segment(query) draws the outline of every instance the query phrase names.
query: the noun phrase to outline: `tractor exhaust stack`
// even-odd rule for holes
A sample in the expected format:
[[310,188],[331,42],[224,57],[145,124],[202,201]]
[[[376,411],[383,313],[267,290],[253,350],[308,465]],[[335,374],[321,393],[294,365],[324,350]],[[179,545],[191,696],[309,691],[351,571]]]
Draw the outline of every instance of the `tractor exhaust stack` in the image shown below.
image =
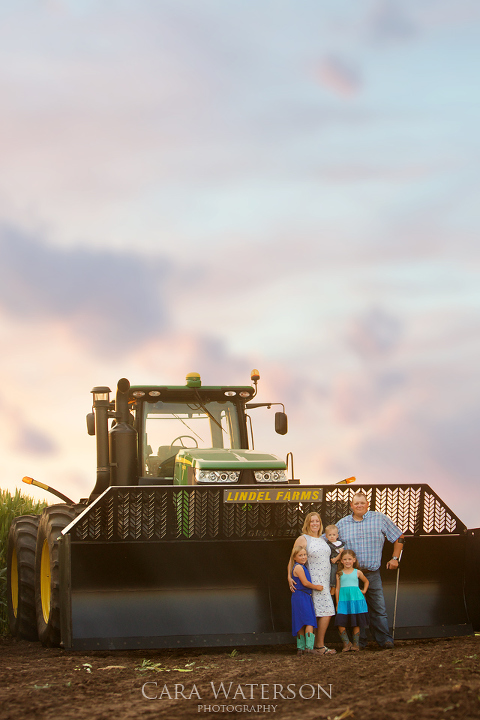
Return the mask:
[[96,439],[97,468],[96,475],[96,484],[89,498],[89,503],[94,500],[110,486],[110,467],[108,437],[108,425],[110,398],[110,388],[104,386],[92,388],[93,399],[94,431]]
[[137,456],[137,432],[132,424],[133,418],[130,414],[128,403],[128,395],[130,388],[130,382],[125,378],[121,378],[117,385],[115,405],[115,414],[116,422],[109,432],[109,451],[111,471],[110,476],[110,485],[115,486],[123,486],[136,485],[138,481]]

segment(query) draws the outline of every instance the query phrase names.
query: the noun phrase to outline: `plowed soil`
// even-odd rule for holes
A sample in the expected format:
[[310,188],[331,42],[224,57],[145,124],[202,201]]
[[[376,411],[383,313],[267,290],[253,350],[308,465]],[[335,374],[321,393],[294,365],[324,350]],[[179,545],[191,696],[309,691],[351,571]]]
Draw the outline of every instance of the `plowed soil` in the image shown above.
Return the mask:
[[44,648],[39,644],[7,638],[0,641],[0,718],[7,720],[18,720],[31,717],[41,720],[120,720],[132,718],[230,718],[254,715],[290,719],[326,718],[330,720],[392,720],[438,718],[451,720],[480,718],[480,636],[464,638],[398,642],[393,650],[383,651],[373,647],[358,653],[339,653],[331,657],[310,656],[297,658],[293,645],[259,648],[134,651],[84,653]]

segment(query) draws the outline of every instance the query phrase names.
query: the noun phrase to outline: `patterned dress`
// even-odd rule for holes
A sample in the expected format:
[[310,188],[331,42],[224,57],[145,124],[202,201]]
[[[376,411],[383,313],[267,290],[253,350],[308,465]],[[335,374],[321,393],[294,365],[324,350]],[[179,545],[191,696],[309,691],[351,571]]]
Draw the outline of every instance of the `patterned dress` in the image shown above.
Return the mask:
[[307,543],[308,567],[312,580],[312,584],[319,584],[323,586],[323,590],[319,591],[313,590],[313,599],[316,617],[329,617],[335,614],[334,604],[330,592],[330,573],[331,561],[330,563],[331,552],[329,547],[323,538],[316,538],[308,535],[304,535]]

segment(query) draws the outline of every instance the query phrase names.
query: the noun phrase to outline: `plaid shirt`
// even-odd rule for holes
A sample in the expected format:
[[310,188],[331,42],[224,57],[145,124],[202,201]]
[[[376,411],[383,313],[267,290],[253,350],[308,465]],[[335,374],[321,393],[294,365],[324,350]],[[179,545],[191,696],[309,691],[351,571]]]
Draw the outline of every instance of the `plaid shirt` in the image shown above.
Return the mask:
[[374,511],[367,511],[361,521],[354,520],[352,514],[341,519],[336,523],[339,533],[339,538],[345,543],[345,547],[355,551],[360,567],[367,570],[376,570],[380,567],[384,542],[386,537],[392,544],[401,536],[402,532],[385,514]]

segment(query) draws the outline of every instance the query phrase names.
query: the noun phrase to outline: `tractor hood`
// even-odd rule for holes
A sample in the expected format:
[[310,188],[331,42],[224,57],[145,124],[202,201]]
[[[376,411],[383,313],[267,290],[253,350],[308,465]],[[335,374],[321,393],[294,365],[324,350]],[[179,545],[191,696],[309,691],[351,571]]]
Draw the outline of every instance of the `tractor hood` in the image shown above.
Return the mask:
[[192,467],[193,469],[230,470],[250,469],[254,470],[259,469],[286,469],[286,462],[273,455],[252,450],[213,448],[215,449],[188,449],[179,450],[176,459],[176,463]]

